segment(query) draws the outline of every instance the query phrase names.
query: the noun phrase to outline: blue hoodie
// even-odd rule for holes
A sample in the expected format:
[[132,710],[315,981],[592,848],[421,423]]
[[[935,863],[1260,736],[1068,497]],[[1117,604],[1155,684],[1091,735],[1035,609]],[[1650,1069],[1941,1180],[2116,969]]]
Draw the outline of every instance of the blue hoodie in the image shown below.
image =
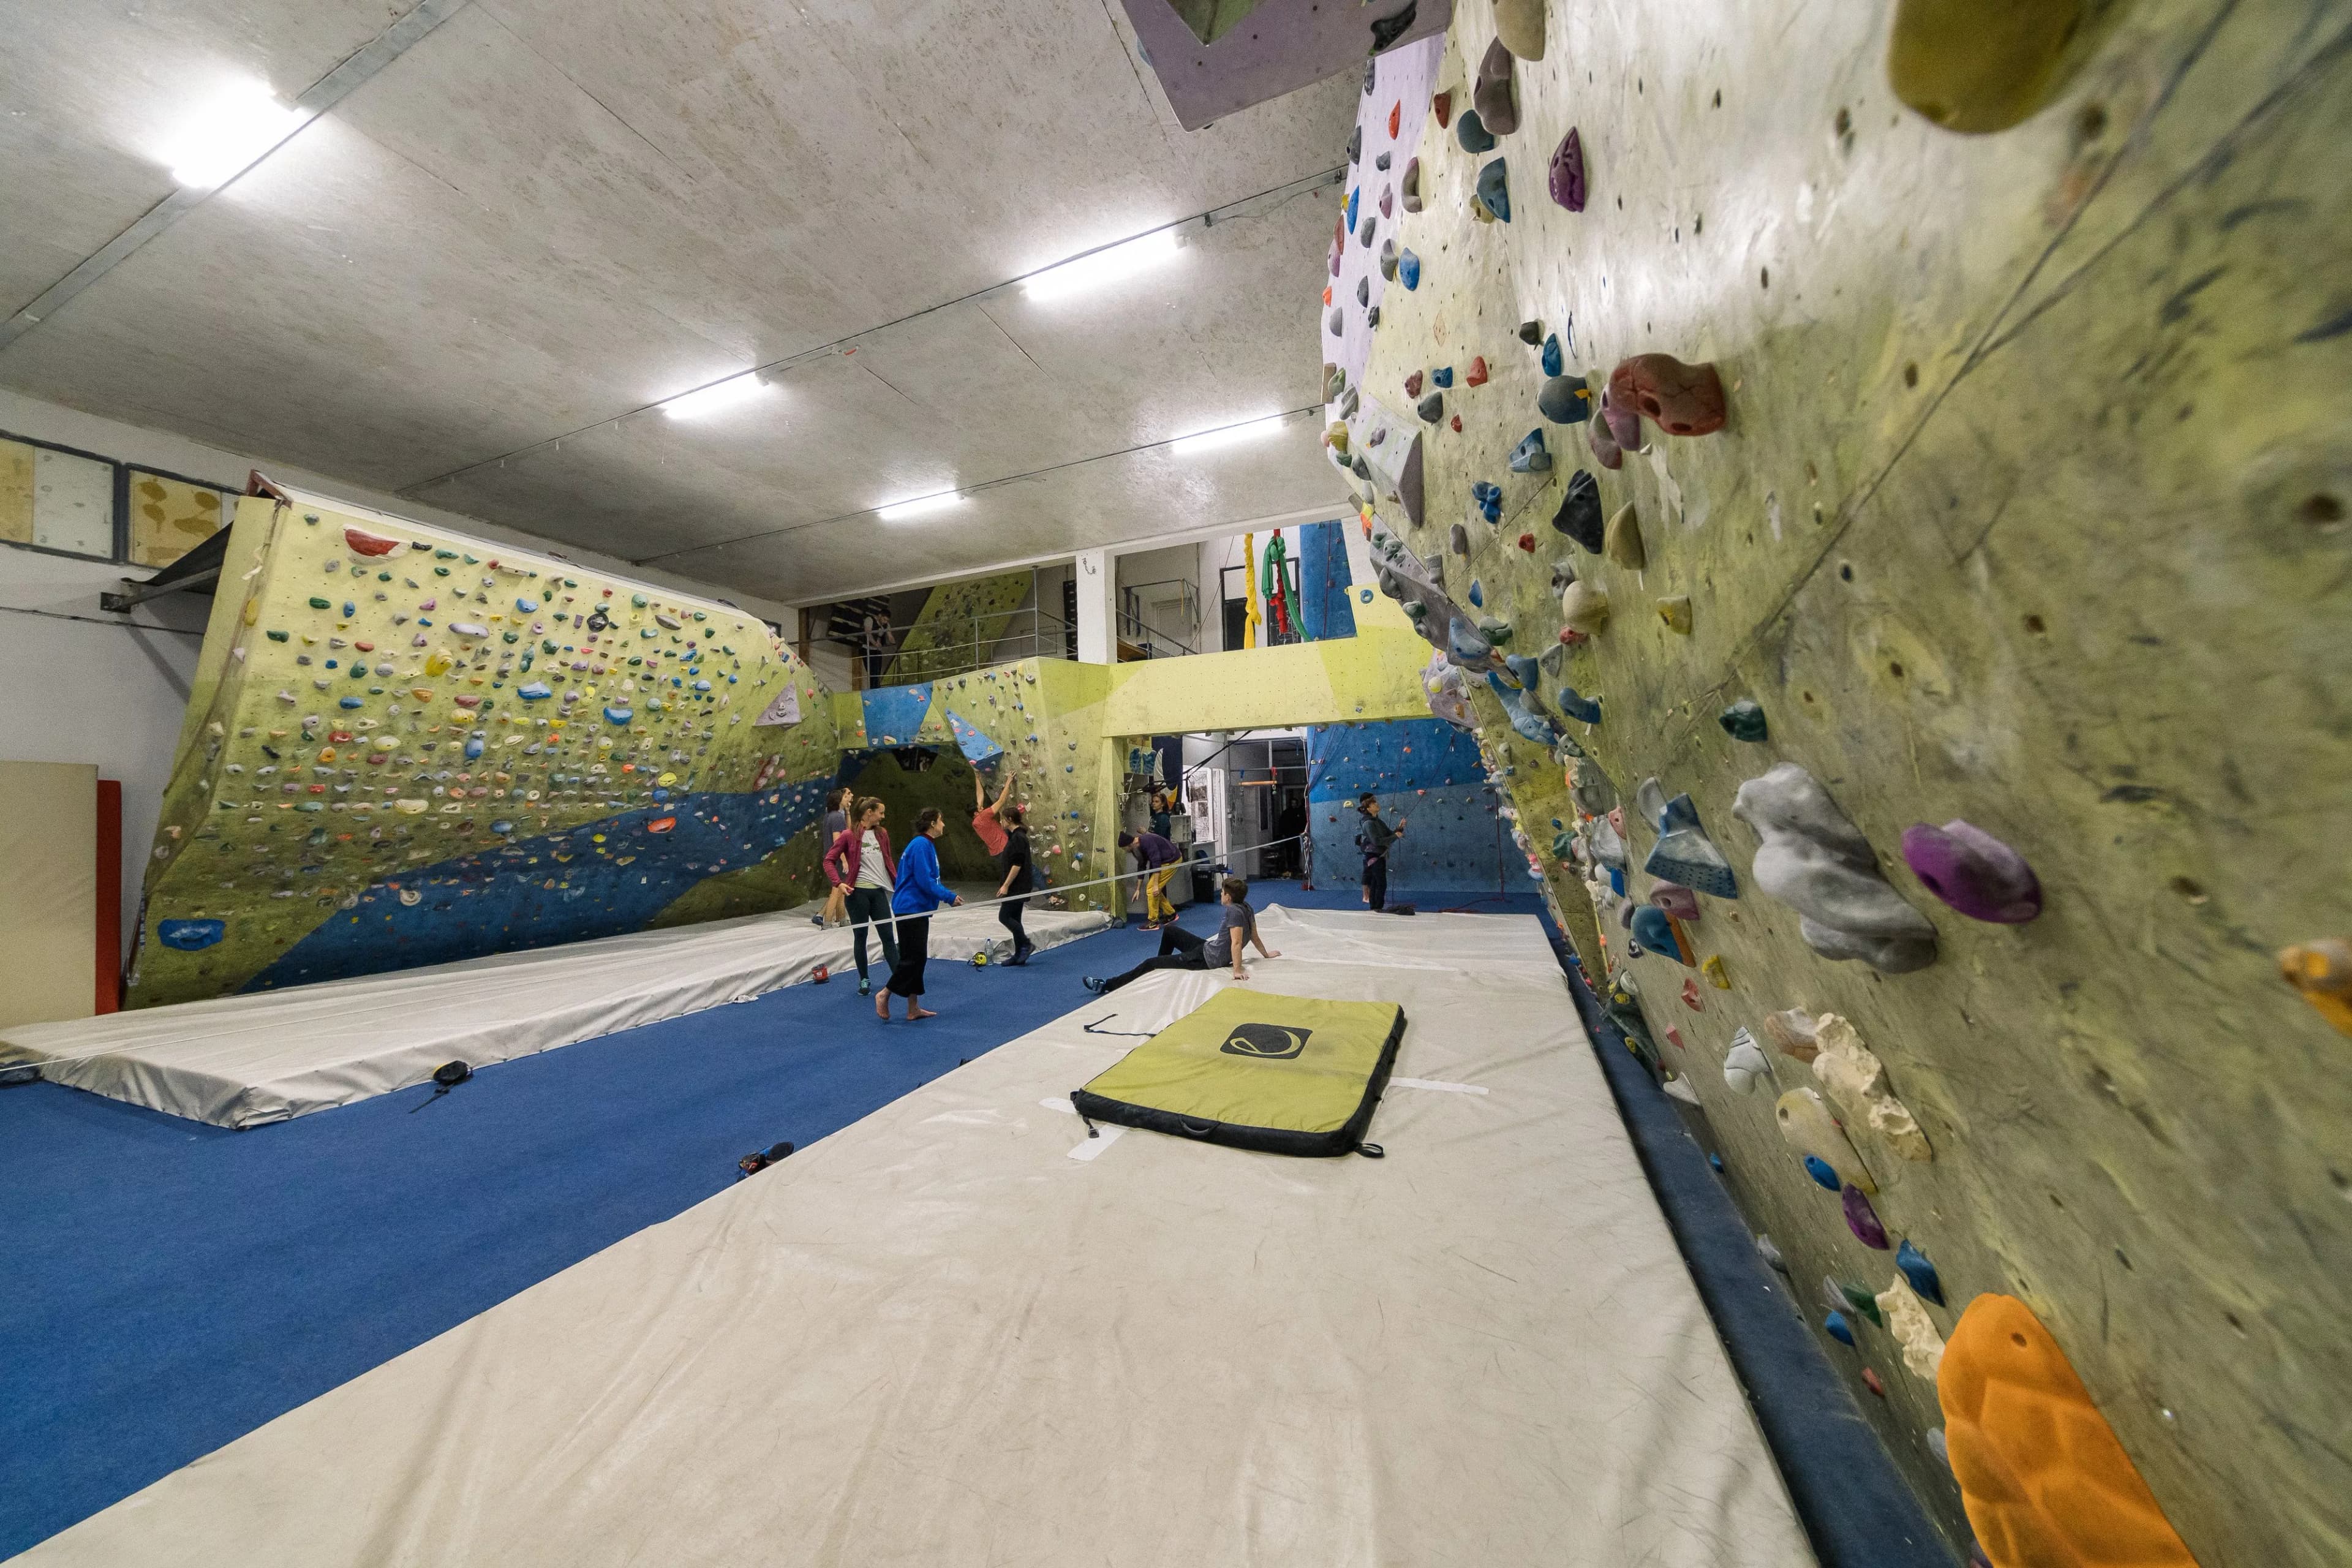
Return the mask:
[[951,901],[958,896],[940,880],[935,840],[928,835],[917,834],[899,858],[897,889],[891,901],[894,914],[905,916],[929,915],[942,903]]

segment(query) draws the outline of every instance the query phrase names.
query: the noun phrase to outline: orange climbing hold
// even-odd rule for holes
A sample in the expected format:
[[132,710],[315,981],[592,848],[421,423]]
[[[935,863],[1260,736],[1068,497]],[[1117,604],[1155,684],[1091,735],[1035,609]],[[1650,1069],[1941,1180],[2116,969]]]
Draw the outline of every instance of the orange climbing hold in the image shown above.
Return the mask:
[[2027,1305],[2012,1297],[1987,1293],[1972,1300],[1948,1342],[1937,1380],[1950,1460],[1971,1526],[1989,1558],[2000,1568],[2196,1568],[2196,1564],[2055,1341]]
[[2326,938],[2285,948],[2278,955],[2281,973],[2324,1018],[2340,1032],[2352,1036],[2352,940]]
[[1401,100],[1393,104],[1388,121],[1388,136],[1392,140],[1399,134],[1401,124]]

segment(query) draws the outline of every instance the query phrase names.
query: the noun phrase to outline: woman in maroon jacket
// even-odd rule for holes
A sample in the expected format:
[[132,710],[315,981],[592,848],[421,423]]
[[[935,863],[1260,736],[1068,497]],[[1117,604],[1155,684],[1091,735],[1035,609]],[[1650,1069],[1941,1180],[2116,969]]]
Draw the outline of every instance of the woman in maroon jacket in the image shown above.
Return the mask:
[[860,976],[859,995],[870,994],[867,933],[869,924],[877,927],[887,964],[895,970],[899,961],[891,902],[896,885],[897,867],[888,834],[882,825],[886,807],[878,798],[866,797],[857,802],[852,825],[835,840],[824,856],[824,869],[834,887],[845,890],[847,915],[854,927],[854,957]]

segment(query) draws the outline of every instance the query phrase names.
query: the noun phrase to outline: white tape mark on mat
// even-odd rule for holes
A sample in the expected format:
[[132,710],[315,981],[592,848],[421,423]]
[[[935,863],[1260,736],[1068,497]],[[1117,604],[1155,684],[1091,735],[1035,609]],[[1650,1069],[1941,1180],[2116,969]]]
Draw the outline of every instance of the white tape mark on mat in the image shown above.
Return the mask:
[[[1099,1125],[1087,1140],[1068,1151],[1068,1158],[1080,1161],[1091,1161],[1097,1157],[1113,1142],[1122,1136],[1128,1129],[1116,1125]],[[1075,1106],[1066,1099],[1045,1098],[1039,1102],[1044,1108],[1073,1115],[1077,1114]]]
[[1391,1086],[1430,1090],[1481,1095],[1488,1094],[1488,1089],[1484,1087],[1461,1083],[1400,1077],[1393,1077],[1389,1081]]

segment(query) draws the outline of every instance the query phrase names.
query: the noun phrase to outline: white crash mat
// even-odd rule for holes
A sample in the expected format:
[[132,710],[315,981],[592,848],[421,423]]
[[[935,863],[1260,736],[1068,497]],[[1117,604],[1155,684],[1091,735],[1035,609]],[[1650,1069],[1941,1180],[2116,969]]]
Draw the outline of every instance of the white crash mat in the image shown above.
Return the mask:
[[[56,1023],[0,1028],[0,1062],[37,1062],[45,1079],[168,1113],[237,1129],[278,1121],[425,1083],[439,1065],[457,1058],[478,1068],[740,1000],[813,978],[816,968],[854,975],[851,929],[814,927],[812,904],[792,911],[738,918],[302,986]],[[929,946],[934,961],[962,961],[984,944],[997,959],[1010,955],[1011,942],[992,910],[943,910],[933,919]],[[1039,948],[1052,947],[1107,926],[1103,912],[1051,910],[1032,900],[1024,926]],[[869,936],[869,962],[884,973],[879,939]]]
[[646,1229],[248,1435],[32,1550],[26,1565],[316,1568],[352,1564],[644,1565],[1174,1565],[1801,1568],[1815,1561],[1625,1134],[1556,965],[1531,918],[1266,911],[1261,928],[1282,958],[1252,963],[1251,986],[1292,995],[1401,1003],[1409,1020],[1394,1079],[1370,1128],[1387,1157],[1298,1160],[1109,1127],[1091,1141],[1066,1097],[1136,1042],[1087,1028],[1147,1030],[1231,978],[1158,973],[1004,1046],[668,1222]]

